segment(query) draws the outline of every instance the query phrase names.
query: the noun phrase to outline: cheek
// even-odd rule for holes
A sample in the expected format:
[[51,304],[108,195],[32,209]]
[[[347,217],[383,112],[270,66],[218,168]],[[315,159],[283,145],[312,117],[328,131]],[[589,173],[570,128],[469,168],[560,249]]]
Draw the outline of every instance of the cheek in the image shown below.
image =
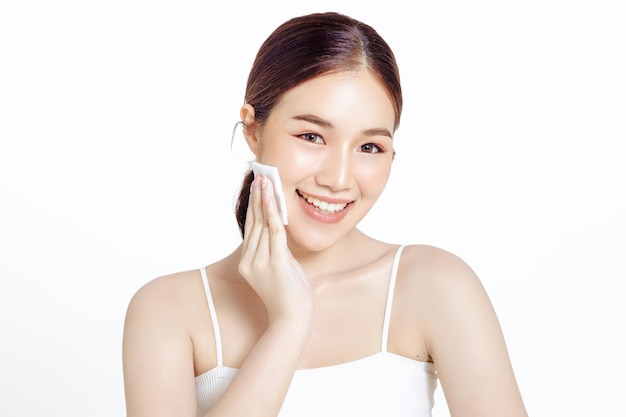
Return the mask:
[[359,173],[358,177],[362,190],[366,190],[373,195],[381,194],[384,189],[389,178],[391,167],[391,161],[384,160],[382,159],[374,162],[368,161],[359,165]]
[[315,149],[306,149],[306,147],[293,142],[285,141],[285,145],[280,147],[273,147],[273,150],[268,148],[265,154],[267,156],[264,160],[266,164],[277,166],[279,170],[282,179],[286,181],[298,181],[305,177],[313,174],[318,168],[323,160],[323,152],[316,152]]
[[315,149],[312,147],[295,146],[291,151],[288,162],[298,172],[302,175],[311,175],[319,168],[322,163],[324,158],[324,154],[322,149]]
[[269,165],[277,167],[284,186],[300,181],[302,177],[307,175],[318,166],[319,162],[315,156],[315,152],[307,152],[300,146],[289,138],[285,140],[266,142],[259,156],[259,162]]

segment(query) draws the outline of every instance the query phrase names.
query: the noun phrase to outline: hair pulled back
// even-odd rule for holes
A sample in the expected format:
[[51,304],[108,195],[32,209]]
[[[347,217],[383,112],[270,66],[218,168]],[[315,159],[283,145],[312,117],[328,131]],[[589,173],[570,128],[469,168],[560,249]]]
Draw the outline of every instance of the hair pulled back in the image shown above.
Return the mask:
[[[255,122],[262,127],[271,112],[286,92],[304,82],[325,74],[366,69],[377,77],[386,90],[394,107],[395,117],[394,129],[398,127],[402,108],[402,95],[398,68],[392,50],[380,35],[371,27],[357,20],[341,14],[330,12],[312,14],[294,18],[282,24],[267,38],[258,51],[248,78],[244,101],[255,109]],[[236,206],[236,216],[240,230],[243,237],[250,189],[254,174],[250,171],[245,176]]]

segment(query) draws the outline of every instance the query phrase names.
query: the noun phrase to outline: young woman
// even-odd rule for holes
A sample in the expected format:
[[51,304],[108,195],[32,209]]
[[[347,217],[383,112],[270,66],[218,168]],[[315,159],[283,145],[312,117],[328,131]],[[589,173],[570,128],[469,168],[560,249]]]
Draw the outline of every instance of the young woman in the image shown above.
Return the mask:
[[128,416],[299,416],[429,416],[437,377],[440,381],[452,416],[526,416],[497,318],[478,278],[462,260],[443,250],[429,246],[388,244],[365,235],[356,227],[383,191],[394,159],[394,133],[399,123],[403,100],[395,59],[387,44],[371,27],[343,15],[326,13],[297,17],[278,27],[260,48],[249,77],[241,117],[246,142],[259,163],[278,167],[288,215],[288,225],[283,225],[274,196],[274,184],[266,177],[249,173],[245,178],[236,213],[244,241],[229,256],[207,267],[155,279],[139,290],[129,305],[125,326],[123,353]]

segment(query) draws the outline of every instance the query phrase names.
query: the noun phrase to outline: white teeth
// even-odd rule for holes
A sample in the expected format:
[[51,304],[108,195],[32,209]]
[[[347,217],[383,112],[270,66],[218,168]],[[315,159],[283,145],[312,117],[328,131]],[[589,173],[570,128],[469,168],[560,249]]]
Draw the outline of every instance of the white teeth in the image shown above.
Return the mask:
[[334,213],[342,210],[346,207],[348,203],[331,203],[314,198],[301,193],[301,196],[309,203],[317,207],[321,210],[328,213]]

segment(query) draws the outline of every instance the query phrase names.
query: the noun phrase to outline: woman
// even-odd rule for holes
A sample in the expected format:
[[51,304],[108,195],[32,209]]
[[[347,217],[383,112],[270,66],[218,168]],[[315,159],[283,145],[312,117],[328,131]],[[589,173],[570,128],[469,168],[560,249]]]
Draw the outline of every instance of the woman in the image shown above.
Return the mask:
[[298,17],[283,24],[261,46],[249,76],[241,118],[245,140],[259,163],[278,167],[289,220],[284,226],[274,196],[274,184],[265,176],[246,175],[236,212],[244,241],[229,256],[200,270],[183,272],[156,279],[139,290],[130,303],[125,324],[123,355],[128,416],[430,416],[437,376],[440,379],[452,416],[526,416],[497,319],[478,278],[462,260],[440,249],[422,245],[401,246],[378,241],[362,233],[356,227],[383,191],[394,159],[393,135],[400,121],[402,99],[398,71],[392,51],[371,27],[340,14],[328,13]]

